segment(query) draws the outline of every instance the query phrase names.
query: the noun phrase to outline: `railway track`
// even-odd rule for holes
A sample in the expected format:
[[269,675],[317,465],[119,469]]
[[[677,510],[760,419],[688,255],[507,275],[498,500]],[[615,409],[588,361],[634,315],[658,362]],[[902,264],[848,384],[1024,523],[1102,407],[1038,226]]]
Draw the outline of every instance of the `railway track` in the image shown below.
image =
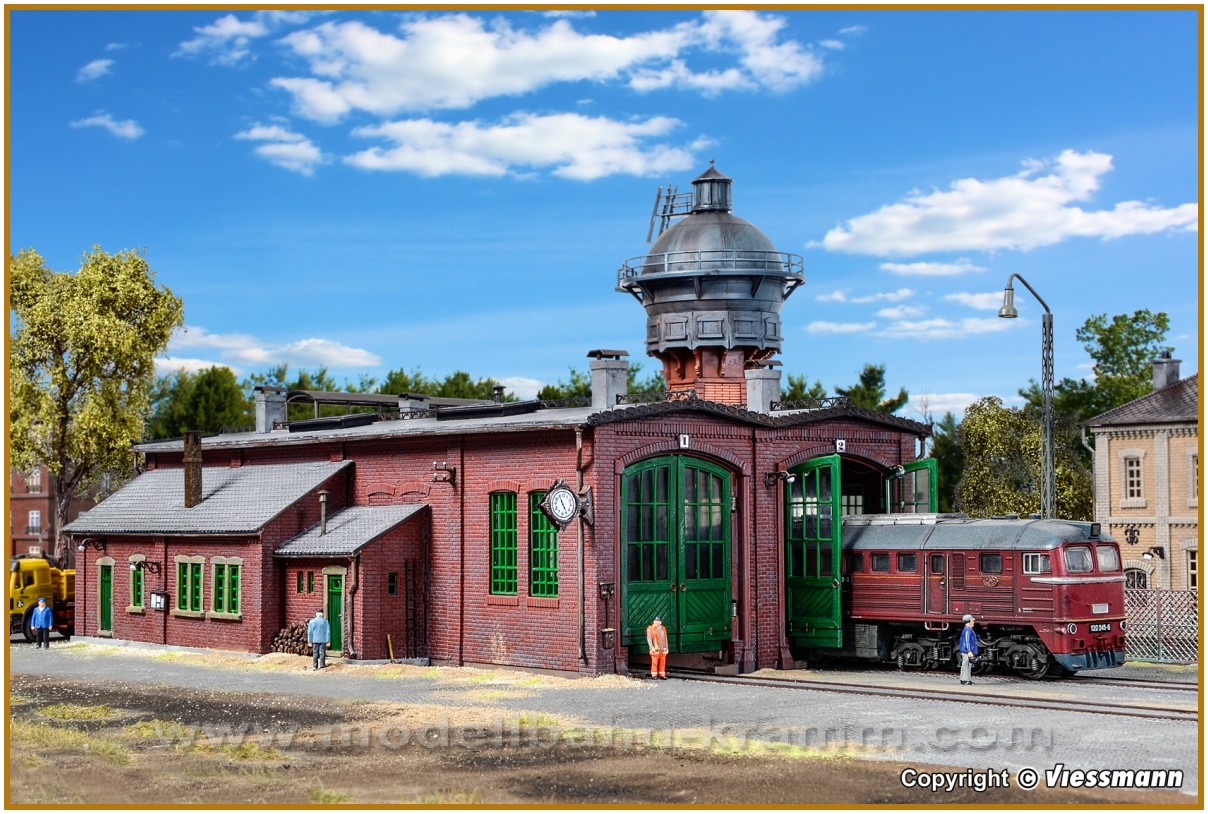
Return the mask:
[[[1125,717],[1197,722],[1199,718],[1198,711],[1177,707],[1069,699],[1041,698],[1012,694],[1008,686],[1004,691],[987,684],[979,691],[918,688],[899,688],[873,684],[842,683],[819,681],[759,678],[736,676],[723,676],[683,671],[670,671],[669,675],[680,679],[711,683],[781,688],[786,689],[924,700],[980,704],[998,707],[1009,707],[1120,716]],[[1171,685],[1157,682],[1165,690]]]

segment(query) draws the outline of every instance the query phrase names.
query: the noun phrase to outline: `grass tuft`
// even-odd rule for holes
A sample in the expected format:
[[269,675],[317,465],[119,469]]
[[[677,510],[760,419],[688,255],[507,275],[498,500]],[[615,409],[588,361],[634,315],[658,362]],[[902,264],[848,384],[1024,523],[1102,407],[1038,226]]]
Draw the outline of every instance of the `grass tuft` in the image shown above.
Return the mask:
[[107,705],[84,706],[65,703],[60,703],[39,708],[38,712],[45,717],[62,721],[93,721],[111,719],[119,714]]
[[47,749],[62,750],[77,749],[90,754],[95,754],[103,760],[118,765],[127,765],[132,757],[128,749],[111,738],[95,736],[50,724],[13,719],[10,723],[10,738],[12,743]]

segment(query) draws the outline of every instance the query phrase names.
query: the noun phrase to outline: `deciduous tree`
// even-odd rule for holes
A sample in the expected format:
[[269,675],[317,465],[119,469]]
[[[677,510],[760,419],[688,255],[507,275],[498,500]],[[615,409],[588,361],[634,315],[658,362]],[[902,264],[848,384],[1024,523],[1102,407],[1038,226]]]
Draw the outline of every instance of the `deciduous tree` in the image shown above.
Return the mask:
[[54,483],[56,497],[54,555],[63,552],[59,540],[72,500],[106,476],[130,471],[130,446],[143,438],[154,374],[154,357],[165,349],[173,329],[183,324],[183,302],[165,287],[154,285],[154,275],[141,249],[110,254],[94,246],[75,273],[52,271],[37,252],[28,248],[10,257],[10,306],[13,318],[9,352],[10,448],[12,464],[25,470],[44,462]]

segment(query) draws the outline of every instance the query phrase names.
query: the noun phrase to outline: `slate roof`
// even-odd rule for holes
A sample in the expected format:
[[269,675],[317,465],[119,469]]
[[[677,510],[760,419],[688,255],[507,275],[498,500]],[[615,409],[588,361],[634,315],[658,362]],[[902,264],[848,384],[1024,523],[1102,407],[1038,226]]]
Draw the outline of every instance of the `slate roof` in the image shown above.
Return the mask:
[[1154,424],[1181,422],[1197,422],[1199,414],[1198,387],[1198,373],[1106,412],[1085,422],[1089,427],[1119,425]]
[[184,506],[183,469],[177,468],[151,470],[140,475],[115,493],[65,527],[67,533],[118,534],[235,534],[256,533],[275,517],[345,468],[353,465],[353,461],[323,462],[210,467],[202,468],[202,502],[191,509]]
[[389,506],[361,506],[345,508],[328,516],[325,534],[320,535],[320,526],[316,525],[288,541],[275,551],[277,557],[351,556],[366,545],[428,508],[423,504]]

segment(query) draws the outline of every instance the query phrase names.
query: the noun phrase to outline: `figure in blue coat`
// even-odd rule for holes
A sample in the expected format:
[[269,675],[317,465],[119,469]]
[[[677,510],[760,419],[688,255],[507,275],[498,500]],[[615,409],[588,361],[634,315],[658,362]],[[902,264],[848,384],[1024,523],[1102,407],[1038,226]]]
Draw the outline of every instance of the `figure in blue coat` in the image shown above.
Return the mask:
[[972,685],[971,674],[972,663],[978,654],[978,642],[976,633],[974,629],[974,616],[966,613],[963,617],[965,625],[961,632],[958,647],[961,661],[960,672],[960,684],[965,685]]
[[325,669],[326,663],[326,650],[331,638],[329,621],[324,618],[323,610],[317,610],[314,617],[308,622],[308,640],[311,645],[313,660],[313,670]]
[[37,606],[31,613],[31,627],[35,635],[36,649],[49,649],[49,635],[53,625],[53,612],[44,597],[39,597]]

